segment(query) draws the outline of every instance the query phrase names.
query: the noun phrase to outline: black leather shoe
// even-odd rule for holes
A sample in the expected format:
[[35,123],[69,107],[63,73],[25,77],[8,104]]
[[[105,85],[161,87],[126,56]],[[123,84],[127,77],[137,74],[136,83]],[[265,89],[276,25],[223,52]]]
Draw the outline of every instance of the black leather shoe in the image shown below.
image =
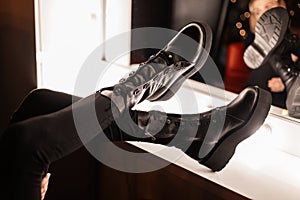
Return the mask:
[[[219,171],[224,168],[234,154],[236,146],[242,141],[253,134],[263,124],[271,105],[271,96],[269,92],[257,87],[248,87],[241,92],[238,97],[226,106],[220,107],[201,114],[191,114],[187,115],[169,114],[157,111],[145,112],[134,112],[133,120],[137,123],[139,128],[131,126],[125,130],[128,134],[124,133],[122,138],[125,140],[138,140],[174,146],[182,150],[191,157],[199,161],[199,163],[206,166],[214,171]],[[141,135],[132,136],[132,133]]]
[[296,76],[294,76],[290,89],[288,91],[287,95],[286,104],[289,116],[300,119],[300,76],[298,75]]
[[260,17],[256,24],[255,29],[255,36],[254,40],[252,44],[248,46],[244,53],[244,60],[247,66],[253,69],[255,69],[259,67],[267,61],[268,61],[273,52],[282,42],[286,34],[288,26],[289,18],[288,13],[286,9],[280,7],[276,7],[268,10]]
[[285,86],[285,89],[287,94],[286,105],[288,112],[289,116],[297,118],[300,118],[300,81],[299,70],[291,59],[290,53],[289,55],[285,57],[279,54],[271,57],[270,62],[270,64],[276,72],[279,75]]
[[210,29],[207,25],[194,22],[192,22],[181,29],[175,37],[161,50],[157,54],[150,57],[146,62],[141,64],[135,72],[130,73],[128,78],[121,79],[119,84],[115,85],[113,88],[113,92],[111,99],[121,112],[126,108],[128,109],[140,102],[146,99],[152,101],[166,100],[172,97],[181,86],[185,80],[198,71],[206,61],[211,47],[212,39],[212,34]]
[[299,76],[300,72],[299,68],[295,64],[295,63],[292,59],[291,55],[296,48],[299,44],[299,38],[295,35],[288,33],[285,37],[283,42],[278,46],[274,52],[270,57],[268,61],[270,66],[271,66],[281,79],[283,81],[287,95],[286,104],[288,111],[289,116],[297,118],[300,118],[300,78]]

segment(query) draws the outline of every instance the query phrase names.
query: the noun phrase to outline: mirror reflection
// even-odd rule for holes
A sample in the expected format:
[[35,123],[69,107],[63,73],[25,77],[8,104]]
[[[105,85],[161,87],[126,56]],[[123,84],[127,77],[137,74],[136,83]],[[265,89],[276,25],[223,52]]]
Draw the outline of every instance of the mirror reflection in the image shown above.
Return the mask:
[[[148,3],[143,1],[132,0],[132,28],[146,27],[148,26],[168,28],[178,30],[190,21],[200,21],[205,22],[211,26],[214,35],[213,46],[210,54],[216,65],[217,65],[224,82],[213,82],[209,84],[219,87],[223,87],[227,90],[238,94],[245,86],[257,85],[271,92],[273,100],[272,103],[275,107],[272,110],[273,114],[299,121],[300,116],[297,110],[300,109],[300,97],[298,97],[300,85],[300,81],[298,77],[300,43],[298,38],[300,33],[300,9],[299,3],[295,0],[286,1],[280,0],[229,0],[222,1],[216,0],[188,0],[184,1],[176,0],[171,0],[161,1],[155,0]],[[140,62],[147,58],[157,50],[148,49],[131,52],[131,64]],[[203,79],[200,74],[193,75],[192,79],[203,82]],[[263,15],[267,10],[276,8],[274,13]],[[209,68],[209,63],[202,69]],[[277,20],[274,15],[279,17]]]

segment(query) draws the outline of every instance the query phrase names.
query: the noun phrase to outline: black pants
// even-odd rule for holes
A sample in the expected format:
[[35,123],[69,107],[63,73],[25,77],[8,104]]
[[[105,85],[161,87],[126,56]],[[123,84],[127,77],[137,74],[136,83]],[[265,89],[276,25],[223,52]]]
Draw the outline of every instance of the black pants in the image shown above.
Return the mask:
[[[41,197],[40,191],[41,187],[41,181],[51,163],[67,155],[81,147],[84,142],[79,138],[73,118],[73,111],[85,111],[90,104],[95,100],[95,108],[99,124],[103,130],[111,129],[110,125],[114,122],[113,118],[119,113],[116,113],[113,116],[110,99],[98,93],[83,99],[66,94],[44,89],[38,89],[30,93],[24,100],[12,117],[10,127],[1,135],[0,146],[1,165],[0,166],[0,199],[6,199],[39,200]],[[86,119],[81,122],[83,127],[87,127],[85,139],[87,143],[91,139],[92,139],[102,131],[90,124],[90,120]]]

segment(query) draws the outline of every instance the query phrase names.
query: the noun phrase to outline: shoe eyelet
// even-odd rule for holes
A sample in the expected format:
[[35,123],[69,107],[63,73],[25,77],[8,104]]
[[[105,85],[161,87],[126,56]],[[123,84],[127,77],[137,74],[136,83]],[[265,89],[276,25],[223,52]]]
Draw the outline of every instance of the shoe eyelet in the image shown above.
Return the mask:
[[174,68],[178,71],[182,69],[182,67],[181,63],[176,63],[174,66]]
[[166,124],[169,124],[167,125],[171,124],[171,120],[169,119],[167,119],[166,122]]
[[147,84],[146,82],[143,86],[143,89],[147,89],[150,85],[149,81]]
[[139,64],[138,69],[139,69],[146,64],[144,62]]
[[119,96],[120,94],[121,96],[121,91],[122,91],[120,87],[115,87],[113,91],[115,95]]
[[128,76],[130,77],[134,75],[135,73],[135,71],[131,71]]
[[140,90],[139,89],[135,89],[133,93],[134,95],[138,95],[140,92]]
[[164,71],[164,75],[168,74],[171,70],[172,69],[168,68]]
[[119,83],[123,83],[127,80],[125,78],[121,78],[119,81]]
[[153,79],[153,81],[157,81],[159,77],[157,74]]
[[176,123],[175,121],[175,126],[177,126],[177,128],[180,124],[180,122],[178,120]]

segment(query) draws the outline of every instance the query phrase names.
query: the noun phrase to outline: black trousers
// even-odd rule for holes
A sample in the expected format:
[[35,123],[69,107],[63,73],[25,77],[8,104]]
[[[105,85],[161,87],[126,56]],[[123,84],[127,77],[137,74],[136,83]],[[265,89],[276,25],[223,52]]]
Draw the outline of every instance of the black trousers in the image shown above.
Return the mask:
[[84,144],[78,135],[73,116],[74,111],[85,112],[92,103],[96,111],[98,121],[101,126],[102,130],[92,125],[89,119],[84,120],[80,122],[82,126],[87,128],[85,138],[86,143],[104,130],[109,134],[113,134],[111,130],[116,127],[110,127],[118,113],[112,113],[111,103],[110,99],[98,93],[96,93],[83,99],[66,94],[45,89],[38,89],[31,92],[24,100],[12,117],[10,127],[1,135],[0,144],[0,154],[1,158],[0,171],[0,199],[6,199],[39,200],[41,197],[40,191],[41,187],[41,181],[51,163],[67,155],[81,147]]

